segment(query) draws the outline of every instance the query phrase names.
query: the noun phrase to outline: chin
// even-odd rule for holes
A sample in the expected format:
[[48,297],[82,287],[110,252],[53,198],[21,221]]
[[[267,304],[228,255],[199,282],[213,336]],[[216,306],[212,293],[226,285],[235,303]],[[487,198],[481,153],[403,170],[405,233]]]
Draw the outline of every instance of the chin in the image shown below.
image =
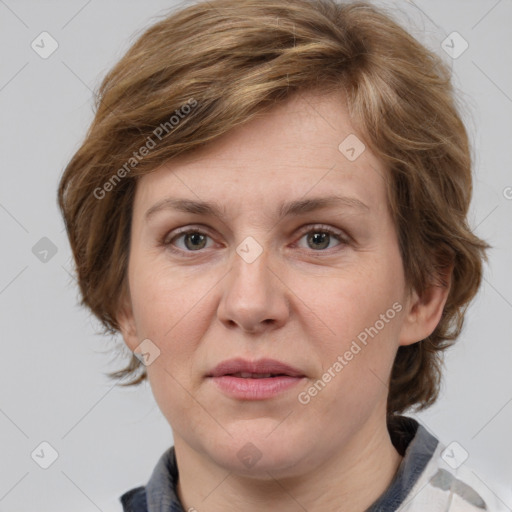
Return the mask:
[[208,444],[204,447],[210,457],[216,464],[233,473],[250,477],[267,480],[277,476],[293,476],[299,468],[299,464],[308,454],[300,452],[307,447],[309,451],[312,447],[308,445],[308,436],[304,436],[304,439],[299,439],[286,427],[282,425],[276,428],[276,422],[266,419],[266,421],[250,420],[251,427],[247,429],[247,422],[238,429],[232,428],[228,429],[233,437],[224,436],[221,442],[214,438],[210,438]]

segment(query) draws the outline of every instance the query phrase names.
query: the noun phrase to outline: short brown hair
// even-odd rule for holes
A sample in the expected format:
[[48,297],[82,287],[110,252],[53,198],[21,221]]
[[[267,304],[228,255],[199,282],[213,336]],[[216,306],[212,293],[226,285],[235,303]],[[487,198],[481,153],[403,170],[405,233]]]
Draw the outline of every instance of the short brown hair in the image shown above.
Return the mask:
[[[339,3],[333,0],[212,0],[192,5],[157,22],[146,30],[104,79],[98,91],[95,117],[84,141],[67,166],[60,182],[58,196],[75,261],[83,304],[89,307],[111,334],[119,330],[117,316],[121,302],[127,293],[127,271],[132,207],[137,178],[153,170],[171,158],[203,146],[295,93],[314,89],[341,94],[346,99],[352,122],[366,145],[383,161],[387,169],[388,200],[396,227],[407,286],[420,294],[433,284],[442,285],[442,272],[454,265],[450,289],[441,320],[432,334],[424,340],[398,349],[391,375],[387,408],[390,415],[414,406],[419,410],[430,406],[438,396],[441,373],[441,352],[453,344],[461,330],[466,309],[480,286],[485,249],[491,247],[472,233],[466,219],[472,193],[471,158],[467,133],[458,112],[449,70],[440,58],[420,44],[384,11],[364,2]],[[125,369],[108,374],[114,378],[132,377],[125,385],[134,385],[147,378],[144,367],[134,355]],[[150,140],[157,143],[146,151]]]

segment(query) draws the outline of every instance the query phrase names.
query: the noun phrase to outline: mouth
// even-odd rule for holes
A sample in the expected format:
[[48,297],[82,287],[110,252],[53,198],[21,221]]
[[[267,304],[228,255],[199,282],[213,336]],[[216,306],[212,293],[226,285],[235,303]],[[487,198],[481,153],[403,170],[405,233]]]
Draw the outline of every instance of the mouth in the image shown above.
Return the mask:
[[252,362],[241,359],[232,359],[221,363],[207,376],[225,396],[240,400],[262,400],[271,398],[295,386],[306,377],[303,372],[289,365],[276,360],[264,359]]
[[260,373],[238,372],[237,373],[231,374],[227,374],[224,376],[230,376],[239,378],[250,379],[261,379],[266,378],[285,377],[290,375],[284,374]]
[[280,361],[272,359],[261,359],[254,361],[250,361],[240,358],[236,358],[221,362],[207,375],[208,377],[235,376],[239,378],[271,378],[284,376],[295,377],[305,377],[302,371],[290,365]]

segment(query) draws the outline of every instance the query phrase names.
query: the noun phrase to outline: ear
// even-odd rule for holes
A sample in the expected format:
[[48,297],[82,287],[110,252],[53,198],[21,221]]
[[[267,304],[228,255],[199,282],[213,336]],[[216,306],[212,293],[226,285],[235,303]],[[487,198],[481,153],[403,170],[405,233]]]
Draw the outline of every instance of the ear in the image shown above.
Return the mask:
[[121,333],[125,342],[129,349],[133,352],[140,343],[138,339],[136,326],[131,303],[129,299],[125,298],[119,308],[117,319]]
[[448,297],[451,286],[451,279],[453,268],[453,264],[439,276],[439,282],[428,287],[420,297],[415,290],[412,292],[407,302],[405,315],[399,338],[399,345],[410,345],[426,338],[433,332],[439,323]]

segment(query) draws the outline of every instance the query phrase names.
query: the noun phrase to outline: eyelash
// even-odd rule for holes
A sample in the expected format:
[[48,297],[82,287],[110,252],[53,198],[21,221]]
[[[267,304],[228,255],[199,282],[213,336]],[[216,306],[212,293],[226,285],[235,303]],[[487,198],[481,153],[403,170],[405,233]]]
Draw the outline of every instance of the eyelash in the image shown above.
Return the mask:
[[[204,251],[201,249],[193,251],[178,249],[173,246],[173,242],[187,234],[197,234],[204,235],[211,238],[209,234],[198,227],[194,228],[179,228],[169,240],[169,233],[165,235],[161,242],[162,245],[178,255],[200,253]],[[318,225],[306,226],[304,229],[300,230],[299,237],[299,241],[305,235],[312,233],[326,233],[334,237],[339,241],[339,245],[335,247],[342,247],[348,245],[350,241],[349,237],[341,232],[325,225]],[[308,250],[314,253],[330,253],[332,249]]]

